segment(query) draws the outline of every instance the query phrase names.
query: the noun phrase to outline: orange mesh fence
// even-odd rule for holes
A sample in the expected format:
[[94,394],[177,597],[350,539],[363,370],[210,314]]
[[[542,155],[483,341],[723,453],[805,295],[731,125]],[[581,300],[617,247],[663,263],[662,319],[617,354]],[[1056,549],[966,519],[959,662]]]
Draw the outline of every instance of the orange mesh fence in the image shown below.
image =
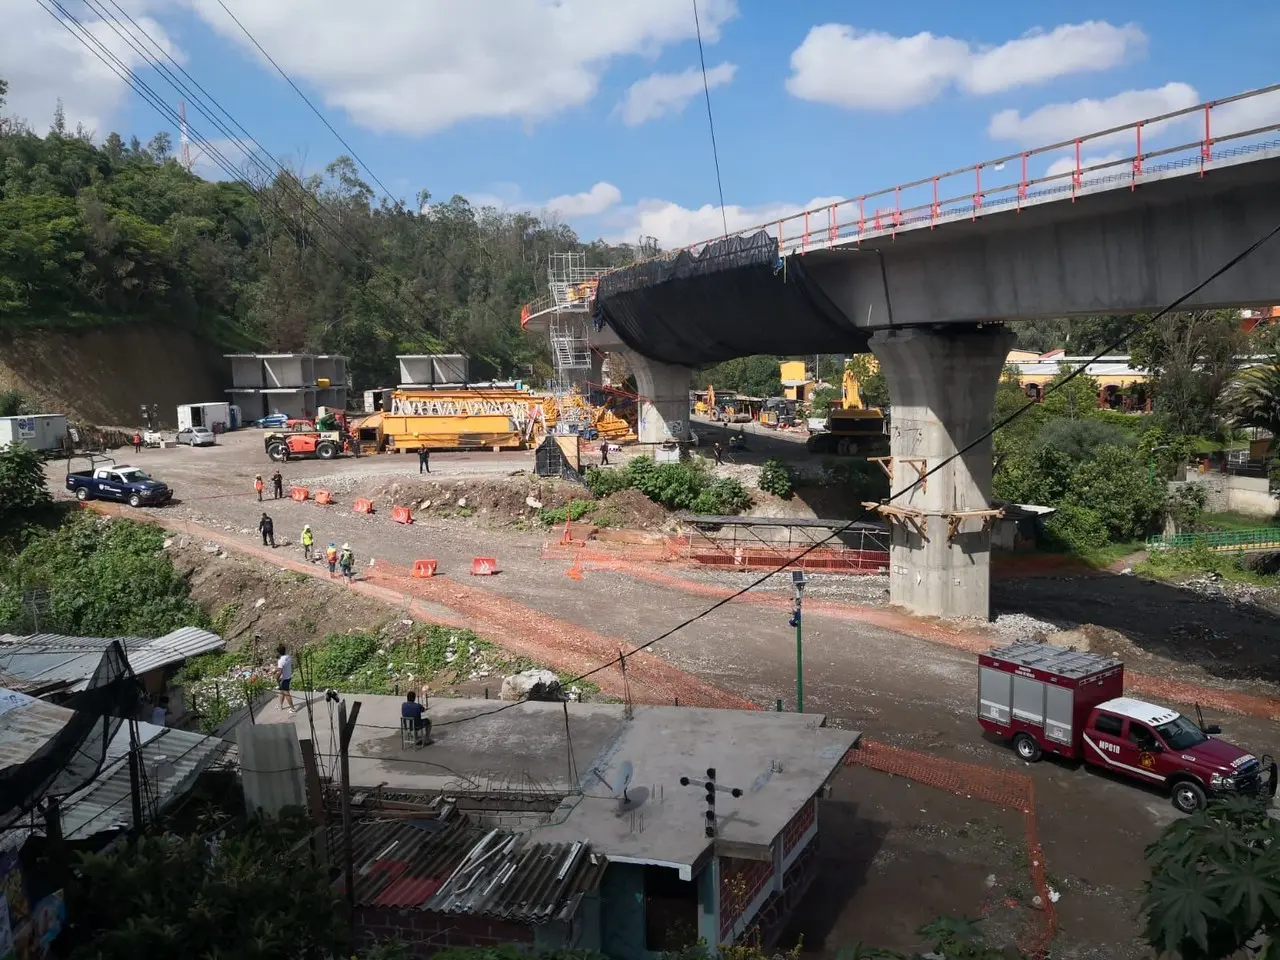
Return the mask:
[[1023,814],[1031,879],[1040,903],[1038,914],[1039,922],[1025,934],[1019,947],[1031,957],[1044,958],[1057,932],[1056,910],[1050,896],[1044,868],[1044,859],[1037,828],[1033,782],[1028,776],[911,751],[865,739],[845,756],[845,765],[859,765],[904,778],[961,796],[1015,809]]
[[570,546],[580,549],[582,559],[588,561],[618,561],[666,563],[681,562],[715,567],[748,570],[764,570],[787,564],[803,569],[847,573],[884,573],[888,567],[888,552],[880,550],[834,546],[809,549],[804,545],[771,545],[763,543],[742,544],[720,543],[708,538],[691,539],[685,536],[669,535],[656,542],[630,542],[606,540],[573,540],[567,527],[565,534],[557,543],[543,546],[543,558],[555,557],[555,547]]

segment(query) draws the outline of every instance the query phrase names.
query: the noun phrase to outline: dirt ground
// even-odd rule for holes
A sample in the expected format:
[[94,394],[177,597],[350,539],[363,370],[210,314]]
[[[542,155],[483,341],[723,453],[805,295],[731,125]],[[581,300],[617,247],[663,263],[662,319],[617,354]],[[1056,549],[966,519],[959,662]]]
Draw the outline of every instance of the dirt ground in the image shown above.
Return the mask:
[[[1194,689],[1248,693],[1265,705],[1277,699],[1277,617],[1263,607],[1230,603],[1131,576],[1004,578],[993,582],[993,604],[1001,616],[982,633],[966,633],[893,615],[880,578],[818,577],[803,636],[805,709],[877,741],[939,758],[983,765],[995,776],[1018,770],[1034,783],[1040,840],[1058,900],[1059,936],[1052,955],[1071,960],[1148,957],[1135,939],[1144,849],[1176,815],[1165,796],[1052,760],[1030,766],[982,735],[974,719],[975,651],[984,644],[1092,623],[1105,630],[1084,635],[1101,648],[1116,642],[1135,675],[1179,677]],[[529,630],[509,632],[510,640],[543,645],[542,663],[564,669],[670,633],[648,651],[659,664],[766,708],[795,706],[796,644],[782,582],[698,618],[744,575],[667,569],[661,578],[573,563],[573,551],[552,545],[559,531],[475,524],[473,518],[423,515],[411,526],[392,523],[384,506],[372,517],[351,512],[351,496],[417,483],[417,460],[395,456],[286,466],[286,480],[342,490],[334,507],[280,500],[260,505],[252,493],[252,476],[270,470],[255,432],[230,435],[218,449],[143,451],[136,462],[172,485],[181,501],[159,512],[202,544],[205,530],[246,549],[257,541],[256,522],[265,507],[275,519],[281,558],[298,559],[297,531],[310,522],[320,543],[350,541],[364,576],[390,602],[410,602],[392,573],[424,558],[438,559],[442,575],[422,598],[441,618],[473,619],[479,633],[491,607],[508,620],[528,610]],[[834,802],[823,807],[823,880],[801,919],[807,953],[828,956],[856,941],[902,950],[917,946],[912,930],[940,913],[989,913],[996,929],[1024,924],[1030,886],[1019,857],[1021,825],[1005,810],[866,769],[850,768],[839,774]],[[433,455],[433,483],[495,481],[531,466],[531,454]],[[1206,711],[1206,717],[1258,754],[1280,750],[1280,727],[1266,716]],[[366,609],[323,580],[298,595],[325,620],[358,621]],[[496,556],[502,573],[485,579],[467,576],[473,556]],[[215,594],[222,603],[251,603],[252,584]],[[269,622],[268,629],[303,631],[304,624]],[[599,675],[603,686],[618,679],[613,668]],[[49,465],[56,487],[62,467]]]

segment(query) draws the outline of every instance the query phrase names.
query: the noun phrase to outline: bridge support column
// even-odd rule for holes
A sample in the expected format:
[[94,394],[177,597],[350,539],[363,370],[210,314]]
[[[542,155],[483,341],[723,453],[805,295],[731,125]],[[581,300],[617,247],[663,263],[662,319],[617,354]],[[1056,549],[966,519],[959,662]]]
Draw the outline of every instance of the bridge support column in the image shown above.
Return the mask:
[[689,438],[690,391],[692,372],[689,368],[658,362],[627,350],[625,356],[636,379],[638,395],[642,398],[638,402],[638,438],[641,443],[659,443],[671,440],[685,440]]
[[[1015,335],[1001,327],[964,327],[944,330],[910,329],[877,332],[871,339],[871,349],[884,370],[891,401],[891,490],[896,494],[990,428],[996,385]],[[890,602],[922,616],[989,618],[990,500],[993,449],[989,438],[942,468],[881,511],[892,530],[890,557]]]

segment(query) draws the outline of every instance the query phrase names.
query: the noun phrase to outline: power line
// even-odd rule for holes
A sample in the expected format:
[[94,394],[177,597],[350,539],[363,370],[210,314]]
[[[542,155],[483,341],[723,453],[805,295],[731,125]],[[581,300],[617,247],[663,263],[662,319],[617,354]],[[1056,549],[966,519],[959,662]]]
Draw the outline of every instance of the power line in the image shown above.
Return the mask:
[[354,160],[362,167],[382,190],[386,196],[394,202],[395,198],[392,193],[334,127],[324,115],[280,66],[222,0],[217,0],[218,4],[250,41],[259,52],[266,59],[351,155]]
[[[803,550],[796,556],[657,636],[580,675],[565,682],[565,686],[580,682],[645,650],[704,618],[784,571],[810,553],[846,532],[872,512],[863,506],[859,514]],[[1044,397],[1060,390],[1085,372],[1089,366],[1122,347],[1139,331],[1169,314],[1211,283],[1243,261],[1280,233],[1280,222],[1265,234],[1233,257],[1207,277],[1152,316],[1137,320],[1120,336],[1105,346],[1095,355],[1045,391]],[[1042,401],[1030,400],[1024,404],[896,493],[891,494],[884,502],[891,503],[910,492],[953,461],[959,459],[1037,405]],[[504,704],[495,709],[461,718],[442,721],[432,726],[443,727],[494,715],[529,701],[527,697]]]
[[728,237],[727,219],[721,177],[709,89],[697,4],[697,0],[692,0],[697,40],[709,127],[720,206],[724,236]]

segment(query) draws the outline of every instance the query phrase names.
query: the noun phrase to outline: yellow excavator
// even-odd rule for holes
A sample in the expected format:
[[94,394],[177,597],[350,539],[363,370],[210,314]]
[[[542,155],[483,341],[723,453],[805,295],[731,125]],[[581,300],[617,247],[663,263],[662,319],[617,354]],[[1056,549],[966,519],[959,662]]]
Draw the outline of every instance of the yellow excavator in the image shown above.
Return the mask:
[[846,361],[842,381],[842,395],[840,401],[831,401],[821,428],[811,434],[806,443],[807,449],[813,453],[849,456],[870,456],[887,455],[889,451],[888,420],[880,408],[866,406],[862,400],[859,380],[851,365]]

